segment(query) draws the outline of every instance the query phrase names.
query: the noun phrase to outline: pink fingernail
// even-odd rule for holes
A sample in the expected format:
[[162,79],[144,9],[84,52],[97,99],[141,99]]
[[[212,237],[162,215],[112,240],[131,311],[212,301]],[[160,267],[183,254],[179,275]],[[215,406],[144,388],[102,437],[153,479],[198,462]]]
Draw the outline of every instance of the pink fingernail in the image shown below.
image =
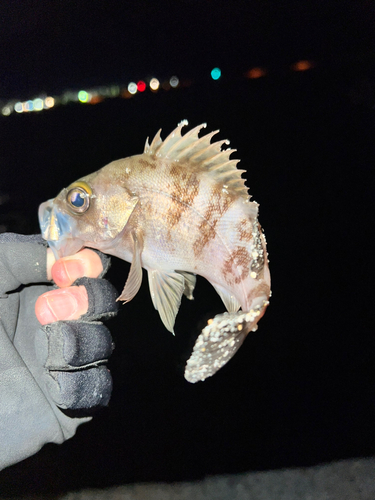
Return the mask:
[[62,290],[64,289],[48,292],[40,297],[39,298],[36,305],[36,310],[39,321],[44,325],[53,322],[61,320],[78,319],[75,318],[78,308],[78,302],[75,294],[70,291]]
[[52,276],[56,284],[60,286],[67,286],[71,285],[74,281],[80,277],[84,276],[84,266],[82,262],[83,261],[71,259],[73,260],[63,260],[59,261],[53,266],[52,271]]

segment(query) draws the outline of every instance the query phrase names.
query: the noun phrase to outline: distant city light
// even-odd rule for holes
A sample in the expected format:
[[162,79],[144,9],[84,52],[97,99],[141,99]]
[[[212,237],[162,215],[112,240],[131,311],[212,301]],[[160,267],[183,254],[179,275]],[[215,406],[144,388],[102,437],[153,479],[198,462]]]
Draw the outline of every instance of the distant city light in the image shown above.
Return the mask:
[[44,102],[46,107],[48,108],[52,108],[55,104],[55,101],[53,97],[47,97]]
[[118,85],[114,85],[110,87],[110,93],[111,97],[117,97],[120,93],[120,87]]
[[211,76],[213,80],[218,80],[221,76],[221,71],[220,69],[216,67],[217,68],[213,68],[211,72]]
[[103,97],[99,95],[96,94],[91,97],[90,104],[96,104],[102,101],[103,101]]
[[302,60],[295,62],[291,67],[292,71],[297,71],[299,72],[308,70],[313,68],[314,67],[314,63],[312,61],[306,60]]
[[146,89],[146,83],[143,81],[138,81],[137,86],[137,90],[140,92],[144,92]]
[[267,73],[265,69],[260,67],[255,67],[251,69],[246,73],[246,77],[250,79],[255,79],[260,78],[266,76]]
[[132,82],[130,83],[129,83],[127,88],[129,93],[133,95],[136,94],[137,90],[137,84],[133,82]]
[[83,103],[87,103],[89,100],[89,96],[88,92],[82,90],[78,92],[78,100]]
[[169,81],[169,83],[172,88],[176,88],[179,84],[179,80],[177,76],[172,76]]
[[29,100],[28,101],[24,103],[24,110],[28,112],[29,111],[33,111],[34,109],[33,101]]
[[152,78],[149,85],[150,85],[151,90],[155,91],[159,89],[160,84],[159,80],[156,78]]
[[[53,98],[52,96],[45,97],[41,93],[41,97],[33,98],[29,100],[21,101],[14,99],[1,103],[0,108],[1,111],[0,116],[9,116],[14,111],[20,114],[24,112],[42,111],[56,106],[65,105],[70,102],[77,103],[77,102],[95,104],[107,99],[120,96],[126,99],[131,98],[138,92],[142,93],[146,91],[148,84],[151,91],[155,92],[161,89],[168,91],[172,88],[180,87],[184,88],[192,85],[193,81],[185,79],[181,82],[177,76],[175,75],[161,81],[154,77],[146,80],[139,80],[137,83],[131,82],[127,84],[121,83],[95,87],[86,91],[84,90],[77,91],[68,89]],[[290,65],[289,69],[296,72],[301,72],[309,70],[316,66],[316,62],[311,60],[299,60]],[[243,76],[249,79],[256,79],[264,77],[268,74],[268,69],[261,67],[252,67]],[[219,80],[222,75],[221,69],[216,67],[211,70],[210,75],[213,80]]]
[[40,98],[36,98],[38,99],[34,99],[33,104],[34,110],[37,111],[41,111],[43,108],[43,100]]

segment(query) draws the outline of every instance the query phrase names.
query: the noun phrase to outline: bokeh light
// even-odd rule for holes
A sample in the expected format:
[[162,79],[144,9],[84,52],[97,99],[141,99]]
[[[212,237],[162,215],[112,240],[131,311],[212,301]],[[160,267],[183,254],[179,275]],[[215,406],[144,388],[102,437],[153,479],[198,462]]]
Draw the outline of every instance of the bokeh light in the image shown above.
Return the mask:
[[158,79],[156,78],[152,78],[149,85],[150,85],[151,90],[155,91],[159,89],[160,83]]
[[43,108],[43,100],[40,98],[36,98],[38,99],[34,99],[33,104],[35,112],[36,111],[41,111]]
[[291,65],[292,72],[293,71],[295,71],[300,72],[309,70],[313,68],[314,67],[314,63],[312,61],[306,60],[300,60]]
[[10,106],[4,106],[2,109],[2,113],[4,116],[8,116],[10,115],[12,110],[11,110]]
[[28,101],[24,103],[24,109],[26,112],[31,111],[35,110],[34,109],[33,101],[29,100]]
[[260,78],[266,76],[267,72],[264,68],[259,67],[255,67],[251,69],[246,73],[246,77],[250,79],[255,79]]
[[140,92],[144,92],[146,89],[146,83],[143,81],[138,81],[137,86],[137,90]]
[[136,94],[137,90],[137,84],[133,82],[132,82],[130,83],[129,83],[127,88],[129,93],[133,95]]
[[90,104],[96,104],[102,101],[103,101],[103,97],[97,94],[96,94],[91,97]]
[[221,72],[220,68],[216,67],[211,70],[211,76],[213,80],[218,80],[221,76]]
[[54,98],[49,96],[49,97],[46,98],[44,102],[45,102],[45,106],[48,108],[52,108],[55,104],[55,102]]
[[179,84],[179,80],[177,76],[172,76],[169,81],[169,83],[172,88],[176,88]]
[[14,110],[18,113],[22,113],[23,111],[23,107],[22,102],[17,102],[14,106]]
[[88,92],[82,90],[78,92],[78,100],[83,103],[87,103],[89,100],[89,96]]
[[110,87],[110,96],[112,97],[116,97],[120,95],[120,87],[118,85],[114,85]]

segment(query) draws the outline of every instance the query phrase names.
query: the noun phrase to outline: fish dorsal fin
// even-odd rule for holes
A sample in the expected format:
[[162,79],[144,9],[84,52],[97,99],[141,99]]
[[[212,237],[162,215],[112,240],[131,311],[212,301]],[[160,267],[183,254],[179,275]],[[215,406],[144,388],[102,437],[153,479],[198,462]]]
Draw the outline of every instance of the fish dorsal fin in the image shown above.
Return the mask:
[[174,326],[176,316],[180,306],[182,296],[185,289],[185,278],[181,273],[175,272],[166,272],[155,270],[149,270],[148,274],[150,290],[152,301],[155,308],[159,313],[162,321],[167,329],[174,334],[173,326]]
[[237,164],[240,160],[235,159],[231,161],[230,156],[235,150],[229,148],[222,150],[224,144],[228,145],[230,141],[226,140],[218,141],[211,143],[211,138],[220,131],[216,130],[201,137],[198,137],[199,132],[208,125],[204,123],[197,126],[182,136],[181,131],[184,126],[188,124],[187,120],[183,120],[178,125],[163,142],[159,130],[150,145],[147,138],[144,150],[144,153],[152,156],[168,159],[174,161],[189,163],[193,165],[197,165],[204,170],[211,173],[218,180],[223,183],[224,189],[232,191],[248,200],[249,196],[245,184],[245,180],[240,176],[245,170],[237,169]]
[[141,235],[137,235],[134,231],[131,235],[133,242],[133,257],[129,274],[123,290],[121,294],[117,300],[121,300],[126,303],[133,299],[139,290],[142,280],[142,271],[141,256],[143,248],[143,239]]
[[226,308],[229,313],[235,313],[239,310],[240,306],[239,302],[234,295],[224,288],[219,285],[213,284],[214,287],[216,291],[221,298]]

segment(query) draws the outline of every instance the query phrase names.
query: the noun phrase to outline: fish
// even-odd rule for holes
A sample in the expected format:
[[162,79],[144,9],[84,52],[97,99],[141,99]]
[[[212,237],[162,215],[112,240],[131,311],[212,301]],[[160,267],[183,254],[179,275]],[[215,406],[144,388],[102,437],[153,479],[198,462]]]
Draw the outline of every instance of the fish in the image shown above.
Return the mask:
[[251,200],[242,174],[247,171],[236,168],[240,160],[229,158],[236,149],[230,149],[228,140],[210,141],[220,130],[198,135],[207,125],[203,123],[183,134],[181,129],[189,123],[185,119],[162,141],[160,129],[150,143],[147,137],[143,153],[114,161],[95,172],[81,178],[62,190],[57,197],[40,204],[39,219],[42,236],[48,243],[57,259],[77,252],[84,247],[96,249],[129,262],[130,270],[123,290],[118,299],[126,303],[133,299],[141,287],[144,268],[147,272],[152,302],[167,330],[174,334],[174,325],[183,295],[192,300],[198,274],[209,281],[223,301],[226,311],[209,320],[196,340],[192,353],[186,364],[185,379],[192,383],[202,381],[214,374],[232,358],[250,332],[254,332],[268,305],[270,296],[270,275],[265,235],[258,221],[258,203]]

